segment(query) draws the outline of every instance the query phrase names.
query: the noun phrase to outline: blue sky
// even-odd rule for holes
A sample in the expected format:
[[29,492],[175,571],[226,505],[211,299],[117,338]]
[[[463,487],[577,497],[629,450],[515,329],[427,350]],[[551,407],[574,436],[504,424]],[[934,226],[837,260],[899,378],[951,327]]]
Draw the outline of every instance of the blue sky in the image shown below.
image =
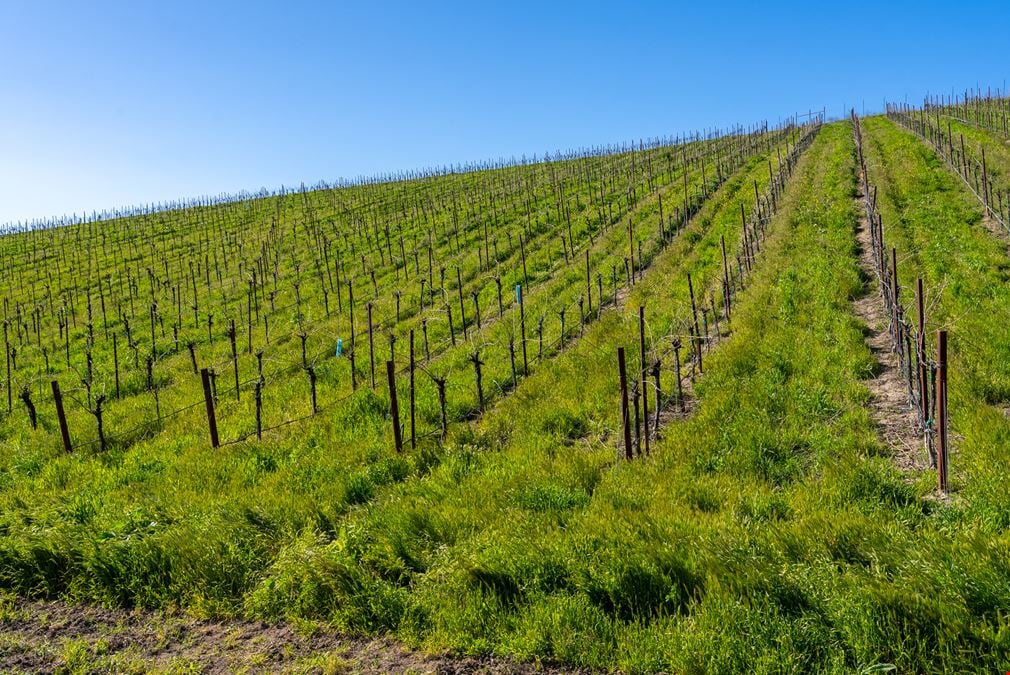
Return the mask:
[[961,2],[824,3],[717,2],[444,4],[425,8],[422,3],[76,2],[0,1],[0,223],[160,200],[289,185],[469,160],[534,153],[784,117],[798,110],[826,107],[833,116],[849,107],[879,109],[885,97],[895,100],[978,85],[1003,87],[1007,76],[1006,27],[1010,25],[1010,2]]

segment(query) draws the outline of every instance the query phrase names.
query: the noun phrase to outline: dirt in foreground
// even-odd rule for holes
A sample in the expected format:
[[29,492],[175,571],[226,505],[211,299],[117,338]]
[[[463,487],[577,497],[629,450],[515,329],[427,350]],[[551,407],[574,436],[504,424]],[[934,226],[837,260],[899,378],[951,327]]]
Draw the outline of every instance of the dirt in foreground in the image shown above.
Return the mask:
[[197,620],[189,617],[138,610],[113,610],[0,597],[0,672],[118,672],[252,673],[267,672],[308,673],[549,673],[578,672],[555,665],[522,663],[491,657],[458,657],[430,655],[410,650],[390,638],[366,639],[323,633],[304,635],[285,625],[268,625],[251,622],[218,622]]
[[883,441],[894,451],[894,460],[898,468],[907,475],[929,467],[922,439],[916,431],[916,417],[910,406],[904,380],[888,329],[888,319],[878,288],[874,290],[875,271],[870,229],[859,194],[856,199],[860,215],[856,233],[861,267],[868,281],[865,293],[853,302],[854,314],[867,325],[866,342],[880,367],[873,378],[866,381],[871,393],[871,413]]

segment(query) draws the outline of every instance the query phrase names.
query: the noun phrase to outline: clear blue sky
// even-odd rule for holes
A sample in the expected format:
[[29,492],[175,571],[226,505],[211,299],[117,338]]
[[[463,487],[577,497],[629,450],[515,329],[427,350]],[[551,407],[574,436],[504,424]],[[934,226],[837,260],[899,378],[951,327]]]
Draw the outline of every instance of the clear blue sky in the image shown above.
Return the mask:
[[1010,21],[1010,2],[980,2],[794,3],[720,2],[594,3],[464,3],[425,8],[422,3],[170,2],[48,2],[44,0],[0,1],[0,222],[138,203],[307,182],[491,157],[527,154],[766,119],[773,122],[796,111],[824,106],[835,116],[850,106],[879,109],[884,98],[898,99],[977,85],[1002,87],[1007,76],[1006,34]]

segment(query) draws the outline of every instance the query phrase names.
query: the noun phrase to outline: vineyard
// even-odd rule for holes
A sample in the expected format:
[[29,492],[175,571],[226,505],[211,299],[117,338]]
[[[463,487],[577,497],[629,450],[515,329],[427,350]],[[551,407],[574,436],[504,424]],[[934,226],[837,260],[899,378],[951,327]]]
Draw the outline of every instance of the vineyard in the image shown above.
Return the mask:
[[[887,107],[886,114],[829,121],[821,114],[679,137],[250,195],[196,200],[10,227],[0,238],[5,363],[0,398],[0,627],[0,664],[27,649],[15,630],[20,603],[46,600],[79,607],[132,608],[359,636],[386,636],[428,653],[508,659],[507,663],[623,672],[1005,671],[1010,660],[1010,456],[1010,138],[1010,98],[971,93]],[[130,669],[115,655],[89,647],[83,661],[110,670]]]

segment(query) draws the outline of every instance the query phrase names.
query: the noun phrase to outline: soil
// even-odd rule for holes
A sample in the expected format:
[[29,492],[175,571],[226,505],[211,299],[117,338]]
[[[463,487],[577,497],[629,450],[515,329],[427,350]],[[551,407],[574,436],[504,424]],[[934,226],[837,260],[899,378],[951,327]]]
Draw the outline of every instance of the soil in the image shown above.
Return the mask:
[[929,462],[923,439],[916,430],[918,423],[909,403],[906,386],[888,330],[889,318],[886,314],[880,292],[874,292],[875,274],[870,230],[860,200],[859,205],[861,215],[856,232],[861,266],[867,280],[863,294],[853,302],[854,312],[867,326],[866,342],[879,365],[874,377],[866,381],[871,393],[871,415],[885,444],[893,450],[895,464],[905,473],[928,468]]
[[287,625],[272,625],[240,621],[223,622],[199,620],[186,616],[140,610],[110,609],[10,598],[0,601],[0,672],[196,672],[213,674],[238,672],[359,673],[487,673],[548,673],[583,672],[545,663],[522,663],[495,657],[459,657],[427,654],[411,650],[389,638],[360,638],[324,632],[302,633]]
[[[990,214],[986,212],[983,217],[982,222],[983,226],[996,238],[1005,245],[1010,244],[1010,235],[1000,222]],[[1010,245],[1007,249],[1010,250]]]

